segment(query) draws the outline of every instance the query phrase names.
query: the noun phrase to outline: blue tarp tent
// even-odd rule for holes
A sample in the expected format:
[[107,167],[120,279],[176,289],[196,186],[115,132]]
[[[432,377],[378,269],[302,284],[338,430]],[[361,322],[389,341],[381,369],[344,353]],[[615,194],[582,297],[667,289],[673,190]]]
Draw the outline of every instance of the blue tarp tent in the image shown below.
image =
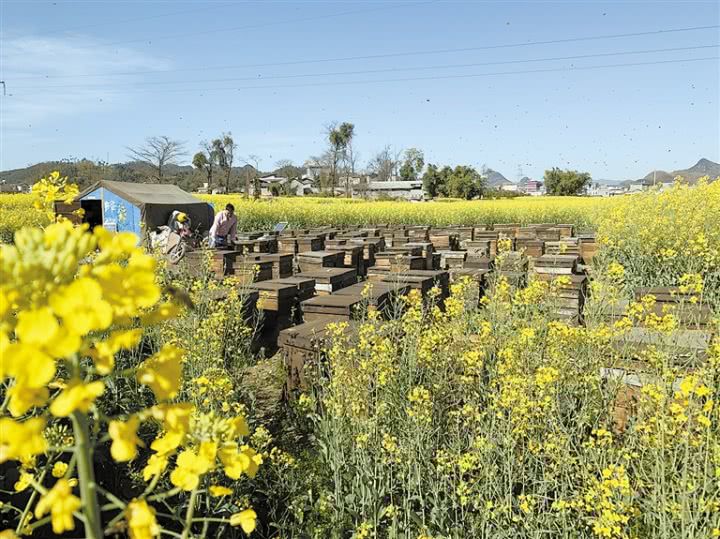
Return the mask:
[[207,231],[211,225],[214,211],[212,206],[184,191],[175,185],[167,184],[149,184],[111,181],[102,180],[80,193],[75,200],[85,211],[84,221],[90,223],[91,227],[101,225],[113,231],[131,231],[141,236],[159,226],[167,224],[172,211],[177,210],[187,213],[191,217],[193,229],[199,227],[201,231]]

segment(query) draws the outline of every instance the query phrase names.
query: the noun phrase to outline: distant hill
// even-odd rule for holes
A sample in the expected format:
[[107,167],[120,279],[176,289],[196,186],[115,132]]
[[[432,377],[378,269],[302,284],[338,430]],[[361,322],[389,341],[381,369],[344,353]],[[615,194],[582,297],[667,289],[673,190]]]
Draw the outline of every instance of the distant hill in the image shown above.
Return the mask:
[[720,164],[711,161],[705,158],[701,158],[696,164],[689,168],[668,172],[661,170],[651,171],[644,178],[629,183],[639,183],[652,184],[654,180],[657,183],[665,183],[672,182],[678,176],[683,178],[683,180],[689,183],[695,183],[700,177],[709,176],[712,181],[720,176]]
[[[7,186],[16,185],[31,185],[56,170],[76,183],[83,189],[102,179],[129,182],[152,182],[153,170],[145,163],[134,161],[124,163],[104,164],[85,159],[77,160],[50,161],[35,164],[24,168],[5,171],[0,172],[0,182]],[[195,169],[189,165],[168,164],[164,167],[163,176],[163,182],[173,183],[187,190],[194,191],[207,181],[204,172]],[[245,171],[254,169],[249,164],[232,168],[231,187],[235,188],[244,183]],[[216,169],[214,177],[213,185],[223,185],[225,176],[223,172]]]
[[492,169],[487,168],[483,173],[486,178],[487,186],[490,188],[499,188],[503,186],[511,185],[514,184],[500,173]]
[[674,175],[662,170],[655,170],[647,174],[643,179],[644,180],[651,183],[654,181],[658,183],[673,181]]
[[720,177],[720,164],[716,163],[702,157],[695,165],[687,169],[677,170],[672,172],[672,177],[680,176],[690,183],[696,182],[700,177],[708,176],[713,180],[718,177]]

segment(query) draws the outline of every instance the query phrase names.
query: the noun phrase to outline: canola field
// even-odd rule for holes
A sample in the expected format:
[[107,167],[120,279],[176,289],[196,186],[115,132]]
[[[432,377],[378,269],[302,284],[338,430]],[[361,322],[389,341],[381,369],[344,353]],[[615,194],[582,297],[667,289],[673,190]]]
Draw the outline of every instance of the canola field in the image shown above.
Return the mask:
[[[521,289],[499,276],[480,302],[470,281],[457,281],[442,309],[412,291],[389,320],[370,309],[362,312],[353,332],[343,323],[333,325],[324,360],[307,368],[307,385],[292,399],[283,398],[284,367],[279,357],[266,357],[251,344],[258,327],[249,323],[242,302],[248,290],[231,280],[217,280],[209,271],[179,273],[137,246],[135,236],[74,228],[34,209],[30,197],[0,198],[0,228],[15,241],[0,246],[0,538],[47,537],[213,538],[462,539],[466,538],[703,539],[720,535],[720,187],[720,181],[612,200],[548,199],[410,204],[291,199],[257,203],[230,196],[209,198],[218,205],[233,200],[246,228],[265,227],[283,219],[297,225],[389,222],[448,224],[495,222],[569,222],[595,229],[601,249],[593,264],[584,325],[570,325],[553,316],[565,283],[534,280]],[[655,296],[636,297],[638,286],[676,286],[688,306],[709,312],[701,328],[658,306]],[[628,302],[618,317],[607,317],[608,305]]]

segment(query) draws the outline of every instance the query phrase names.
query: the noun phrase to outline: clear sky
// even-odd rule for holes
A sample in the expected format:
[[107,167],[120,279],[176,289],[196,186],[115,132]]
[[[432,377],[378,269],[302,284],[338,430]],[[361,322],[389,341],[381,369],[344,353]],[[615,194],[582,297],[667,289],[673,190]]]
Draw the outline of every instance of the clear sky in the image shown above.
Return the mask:
[[201,141],[231,130],[241,155],[258,154],[262,170],[271,170],[279,159],[289,158],[298,163],[324,150],[323,126],[332,121],[348,121],[356,124],[356,147],[363,163],[385,146],[421,148],[430,163],[488,165],[515,181],[520,173],[539,178],[547,167],[560,166],[590,171],[595,179],[636,179],[654,168],[670,170],[692,166],[701,156],[720,162],[720,1],[676,1],[515,1],[217,2],[0,1],[0,75],[8,93],[0,98],[0,169],[5,170],[45,160],[86,157],[114,162],[128,160],[127,146],[139,145],[147,136],[164,135],[187,142],[188,160]]

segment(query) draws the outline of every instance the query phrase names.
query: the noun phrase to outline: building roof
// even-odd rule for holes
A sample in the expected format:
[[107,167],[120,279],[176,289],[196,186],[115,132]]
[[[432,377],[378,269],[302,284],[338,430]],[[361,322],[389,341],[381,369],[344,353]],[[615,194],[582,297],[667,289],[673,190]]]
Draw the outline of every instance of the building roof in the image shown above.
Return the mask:
[[367,183],[367,190],[403,190],[422,189],[422,181],[375,181]]
[[167,205],[190,204],[204,204],[204,202],[183,190],[177,186],[172,184],[150,184],[140,183],[122,182],[102,180],[92,185],[80,193],[75,200],[80,200],[90,193],[102,187],[110,191],[141,208],[147,204],[160,204]]

